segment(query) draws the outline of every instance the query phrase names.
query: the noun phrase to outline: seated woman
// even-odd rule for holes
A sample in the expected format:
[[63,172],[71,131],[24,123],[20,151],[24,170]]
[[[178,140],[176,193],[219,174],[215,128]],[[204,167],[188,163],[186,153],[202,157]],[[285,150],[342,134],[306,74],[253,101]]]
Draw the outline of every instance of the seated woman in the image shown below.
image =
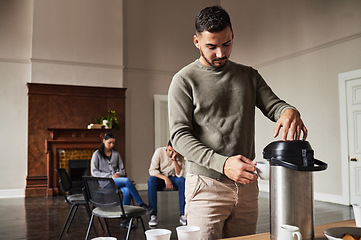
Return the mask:
[[[98,150],[93,153],[91,161],[91,172],[92,176],[97,177],[102,177],[113,178],[116,185],[123,193],[123,205],[130,205],[131,195],[135,200],[139,206],[143,207],[146,211],[148,215],[154,210],[144,203],[137,190],[131,181],[127,178],[123,163],[119,152],[113,149],[116,141],[114,136],[110,133],[106,133],[103,138],[102,142]],[[122,226],[125,224],[124,222],[120,225]]]

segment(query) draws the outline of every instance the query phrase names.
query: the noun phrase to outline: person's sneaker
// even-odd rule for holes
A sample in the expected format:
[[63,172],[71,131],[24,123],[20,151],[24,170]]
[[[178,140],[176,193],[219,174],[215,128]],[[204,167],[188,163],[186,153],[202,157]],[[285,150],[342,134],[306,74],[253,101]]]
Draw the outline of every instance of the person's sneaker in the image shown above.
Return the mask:
[[120,224],[120,227],[125,228],[127,228],[129,224],[129,220],[127,219],[123,219]]
[[182,226],[188,225],[187,224],[187,220],[185,216],[184,215],[180,215],[179,221]]
[[151,215],[149,223],[148,223],[150,227],[152,227],[157,226],[158,222],[157,220],[157,216],[155,215]]
[[145,209],[147,215],[150,215],[153,211],[153,209],[151,207],[144,203],[143,202],[140,206]]
[[[129,228],[130,220],[126,219],[123,219],[120,224],[120,227],[128,229]],[[131,228],[134,229],[136,226],[133,221]]]

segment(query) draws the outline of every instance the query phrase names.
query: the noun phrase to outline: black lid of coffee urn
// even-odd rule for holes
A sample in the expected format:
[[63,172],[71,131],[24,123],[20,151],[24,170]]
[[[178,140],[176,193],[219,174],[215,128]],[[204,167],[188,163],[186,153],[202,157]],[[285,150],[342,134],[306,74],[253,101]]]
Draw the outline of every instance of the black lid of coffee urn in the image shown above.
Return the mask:
[[318,160],[314,158],[314,152],[309,142],[300,140],[294,140],[292,141],[276,141],[269,144],[264,148],[263,153],[263,157],[269,161],[271,166],[281,166],[295,170],[302,171],[319,171],[327,169],[327,164]]

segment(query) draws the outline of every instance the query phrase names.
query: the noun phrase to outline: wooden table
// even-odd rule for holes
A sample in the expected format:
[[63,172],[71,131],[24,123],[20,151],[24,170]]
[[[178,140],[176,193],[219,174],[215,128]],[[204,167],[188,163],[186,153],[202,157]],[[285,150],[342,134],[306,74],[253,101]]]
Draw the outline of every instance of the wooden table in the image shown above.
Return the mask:
[[[323,240],[328,239],[324,236],[323,231],[329,228],[338,227],[356,227],[354,218],[353,220],[348,220],[344,221],[329,223],[325,224],[317,225],[314,227],[315,235],[315,240]],[[267,233],[263,233],[245,236],[239,237],[229,238],[224,239],[226,240],[245,240],[243,239],[250,240],[269,240],[270,238],[270,234],[269,232]]]

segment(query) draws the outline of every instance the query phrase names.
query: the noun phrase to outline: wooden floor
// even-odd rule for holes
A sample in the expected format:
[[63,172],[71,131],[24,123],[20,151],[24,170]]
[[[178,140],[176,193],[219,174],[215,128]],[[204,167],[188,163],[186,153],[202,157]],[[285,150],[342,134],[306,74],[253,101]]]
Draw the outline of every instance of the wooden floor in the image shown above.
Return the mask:
[[[29,198],[25,199],[21,198],[0,199],[0,239],[5,239],[9,240],[22,239],[34,240],[57,239],[68,212],[69,206],[65,201],[63,197],[51,197],[49,198]],[[177,239],[175,228],[179,225],[178,197],[176,192],[158,192],[159,209],[158,216],[159,219],[158,228],[163,228],[170,229],[172,233],[171,239]],[[315,202],[315,225],[319,224],[343,220],[353,219],[352,207],[320,202]],[[85,238],[86,231],[88,222],[88,218],[84,208],[79,208],[69,233],[64,235],[62,239],[67,239],[76,240]],[[269,209],[268,194],[264,193],[260,193],[260,210],[257,228],[258,233],[269,231]],[[110,223],[112,235],[118,239],[125,239],[126,234],[126,230],[119,227],[120,220],[114,218]],[[130,239],[145,239],[140,225],[132,230]],[[143,200],[147,201],[147,191],[140,191]],[[93,230],[89,239],[97,237]],[[100,236],[106,236],[101,231],[97,221],[97,228],[102,235]],[[143,218],[148,230],[148,219]]]

